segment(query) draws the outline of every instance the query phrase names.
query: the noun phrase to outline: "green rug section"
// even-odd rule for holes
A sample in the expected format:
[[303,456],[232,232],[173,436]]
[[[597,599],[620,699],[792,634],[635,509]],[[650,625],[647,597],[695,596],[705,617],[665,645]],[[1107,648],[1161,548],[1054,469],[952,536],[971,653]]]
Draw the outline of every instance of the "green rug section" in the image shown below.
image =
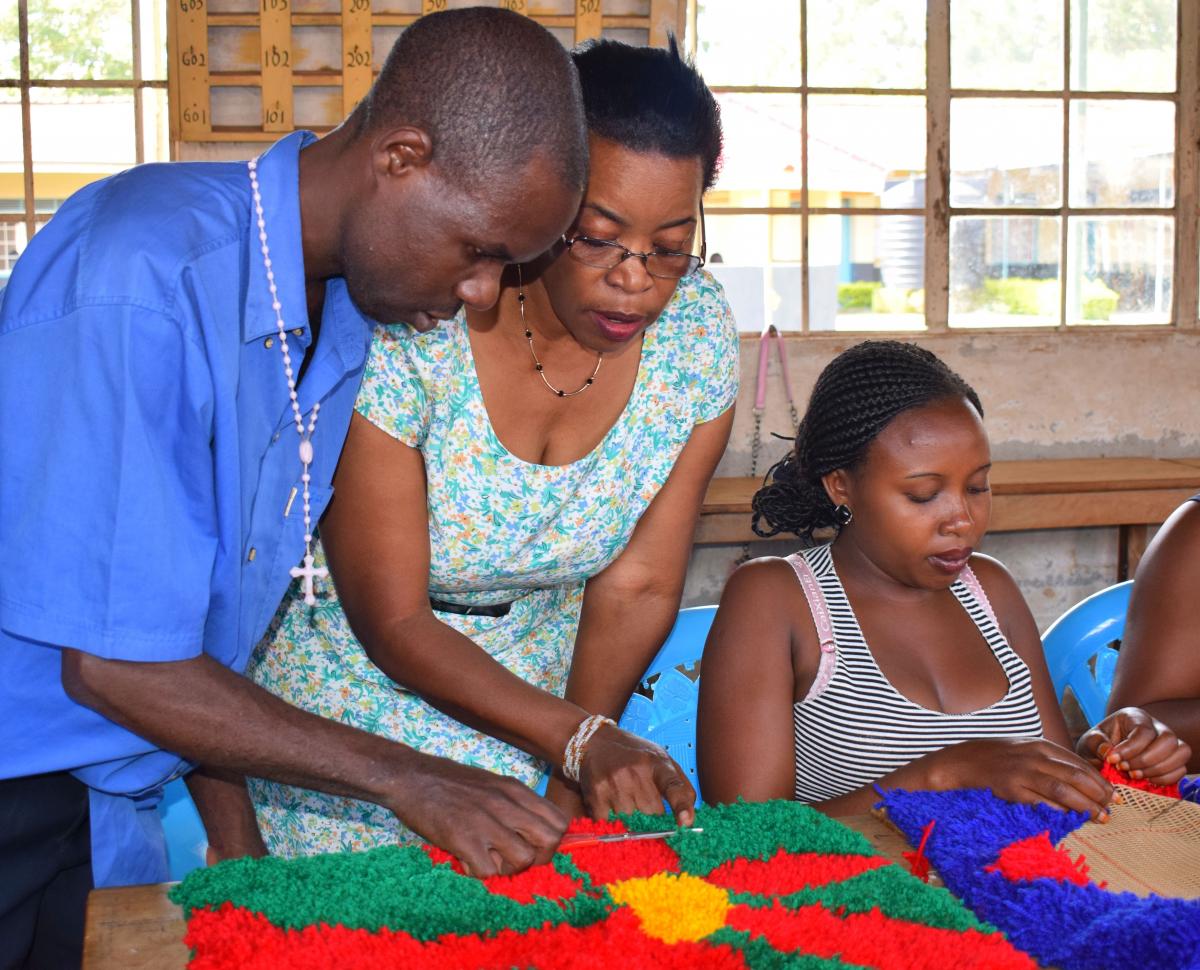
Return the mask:
[[431,940],[447,933],[485,933],[506,928],[522,931],[566,922],[581,927],[605,918],[612,902],[582,893],[559,904],[541,898],[527,905],[489,892],[481,881],[454,873],[448,865],[434,865],[420,848],[385,847],[365,852],[317,856],[287,860],[278,858],[233,860],[191,873],[169,896],[188,913],[201,906],[217,906],[226,901],[263,915],[279,927],[296,928],[321,923],[375,931],[382,927],[402,929],[421,940]]
[[725,928],[705,938],[706,942],[729,945],[740,952],[750,970],[870,970],[859,965],[847,963],[836,958],[827,958],[777,951],[763,938],[753,938],[749,933]]
[[[865,837],[810,807],[794,802],[777,801],[762,803],[747,803],[740,801],[734,804],[702,807],[697,810],[695,827],[703,829],[702,833],[681,832],[667,841],[679,855],[683,871],[704,877],[723,863],[735,858],[768,859],[781,847],[794,851],[875,856],[879,854]],[[632,831],[659,831],[665,826],[663,817],[632,814],[619,816]]]
[[765,897],[747,893],[731,893],[732,901],[754,907],[770,907],[777,900],[789,910],[816,903],[832,911],[843,909],[851,913],[863,913],[877,908],[888,917],[955,931],[974,929],[986,933],[998,932],[992,925],[981,921],[946,889],[924,883],[895,865],[889,865],[845,880],[807,889],[781,897]]

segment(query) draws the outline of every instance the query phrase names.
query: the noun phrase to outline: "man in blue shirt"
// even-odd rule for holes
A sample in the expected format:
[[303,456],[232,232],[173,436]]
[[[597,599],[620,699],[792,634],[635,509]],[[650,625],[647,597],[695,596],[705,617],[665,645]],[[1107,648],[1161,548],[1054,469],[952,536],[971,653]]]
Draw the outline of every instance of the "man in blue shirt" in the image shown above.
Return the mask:
[[[303,131],[282,139],[255,162],[147,165],[85,188],[65,204],[18,261],[0,309],[0,957],[0,967],[77,965],[85,891],[97,886],[165,879],[154,805],[163,784],[198,763],[214,767],[192,787],[198,803],[242,804],[239,776],[250,774],[377,802],[482,875],[548,859],[566,823],[560,812],[515,782],[439,759],[291,708],[238,675],[280,601],[324,507],[376,321],[429,329],[464,303],[484,309],[496,301],[502,266],[542,253],[570,225],[586,178],[586,139],[577,82],[568,55],[544,29],[516,14],[477,8],[424,17],[400,37],[369,96],[342,126],[321,140]],[[261,849],[251,816],[233,830],[208,833],[219,856]]]

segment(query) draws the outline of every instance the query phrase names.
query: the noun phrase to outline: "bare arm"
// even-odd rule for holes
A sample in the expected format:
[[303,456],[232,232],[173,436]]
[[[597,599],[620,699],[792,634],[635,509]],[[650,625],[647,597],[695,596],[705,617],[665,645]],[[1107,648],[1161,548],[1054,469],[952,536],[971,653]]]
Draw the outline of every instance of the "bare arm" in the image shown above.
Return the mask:
[[71,697],[163,748],[229,772],[267,777],[285,783],[378,803],[390,809],[422,836],[456,854],[476,875],[513,871],[550,857],[566,824],[560,812],[516,782],[419,753],[409,748],[299,710],[205,656],[185,661],[152,663],[106,660],[79,651],[63,650],[62,685]]
[[[432,705],[461,721],[557,765],[562,763],[565,746],[589,710],[530,685],[497,662],[470,639],[437,619],[428,603],[429,540],[424,465],[420,453],[395,440],[360,416],[354,415],[335,482],[338,492],[322,524],[322,537],[347,618],[371,660],[392,679],[416,691]],[[620,732],[628,756],[621,762],[638,776],[637,786],[656,771],[658,747]],[[602,729],[589,746],[589,752],[617,732]],[[595,811],[606,815],[609,806],[595,806]]]
[[792,797],[794,785],[794,745],[792,715],[796,677],[793,661],[793,624],[785,605],[800,593],[790,566],[782,560],[761,560],[745,564],[729,578],[704,650],[700,688],[697,743],[701,787],[707,802],[728,803],[740,797],[753,801]]
[[[587,583],[566,694],[567,699],[592,712],[619,719],[642,673],[665,639],[676,619],[696,523],[706,487],[727,444],[733,416],[732,408],[715,419],[695,427],[665,483],[642,516],[628,545],[614,562]],[[601,792],[602,801],[615,803],[620,811],[658,812],[662,804],[657,790],[644,788],[627,794]],[[547,795],[566,809],[574,809],[573,792],[565,792],[561,778],[556,776]],[[677,813],[684,812],[683,824],[689,823],[694,794],[680,777]],[[602,775],[608,774],[600,763],[605,750],[598,746],[584,761],[585,772],[599,766]]]
[[1110,713],[1134,705],[1170,727],[1192,750],[1187,770],[1200,772],[1200,627],[1197,623],[1195,604],[1200,584],[1200,503],[1187,502],[1169,517],[1150,544],[1137,570],[1109,704]]
[[[707,798],[725,801],[740,795],[753,800],[790,796],[794,773],[794,741],[791,731],[791,707],[795,690],[795,656],[806,666],[802,681],[811,680],[804,654],[807,629],[800,626],[794,614],[785,622],[786,603],[799,595],[788,566],[770,561],[743,567],[731,580],[721,604],[739,607],[727,615],[728,626],[715,624],[708,647],[719,660],[719,683],[706,681],[713,671],[708,650],[702,679],[701,742],[702,785]],[[964,742],[922,757],[876,780],[880,786],[932,790],[962,787],[992,787],[999,795],[1017,801],[1039,801],[1100,814],[1108,802],[1112,790],[1089,765],[1069,750],[1061,712],[1057,710],[1034,623],[1011,577],[997,564],[985,559],[976,569],[981,573],[1003,629],[1011,644],[1030,666],[1035,698],[1051,740],[1005,740]],[[831,816],[865,813],[879,800],[872,784],[814,805]],[[725,676],[736,663],[744,668],[740,678]],[[710,719],[723,706],[726,713]]]
[[186,778],[188,790],[205,827],[208,841],[207,864],[243,856],[261,857],[267,855],[267,851],[260,834],[252,804],[247,790],[245,776],[236,772],[229,772],[209,766],[202,766],[192,771]]

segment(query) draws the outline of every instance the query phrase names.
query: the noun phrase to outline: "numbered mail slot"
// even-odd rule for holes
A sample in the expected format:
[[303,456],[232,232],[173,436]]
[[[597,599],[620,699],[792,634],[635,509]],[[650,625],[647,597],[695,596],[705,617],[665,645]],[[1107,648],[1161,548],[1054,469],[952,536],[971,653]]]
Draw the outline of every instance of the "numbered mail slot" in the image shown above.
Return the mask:
[[211,133],[207,23],[206,0],[175,0],[176,37],[175,58],[178,67],[179,129],[184,139],[200,139]]
[[261,89],[263,129],[268,132],[287,132],[293,129],[293,64],[291,38],[291,0],[260,0],[260,40],[262,85]]

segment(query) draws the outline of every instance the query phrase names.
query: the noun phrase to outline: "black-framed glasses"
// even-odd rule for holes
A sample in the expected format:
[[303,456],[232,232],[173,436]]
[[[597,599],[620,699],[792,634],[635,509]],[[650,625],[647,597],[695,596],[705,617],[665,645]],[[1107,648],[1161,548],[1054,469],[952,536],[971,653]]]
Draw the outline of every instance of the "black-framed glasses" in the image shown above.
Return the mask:
[[703,203],[699,210],[701,246],[699,255],[658,249],[645,253],[633,251],[613,240],[597,239],[581,234],[563,236],[563,242],[571,256],[585,265],[608,270],[615,268],[628,258],[639,258],[650,276],[666,279],[680,279],[694,272],[706,262],[706,245]]

